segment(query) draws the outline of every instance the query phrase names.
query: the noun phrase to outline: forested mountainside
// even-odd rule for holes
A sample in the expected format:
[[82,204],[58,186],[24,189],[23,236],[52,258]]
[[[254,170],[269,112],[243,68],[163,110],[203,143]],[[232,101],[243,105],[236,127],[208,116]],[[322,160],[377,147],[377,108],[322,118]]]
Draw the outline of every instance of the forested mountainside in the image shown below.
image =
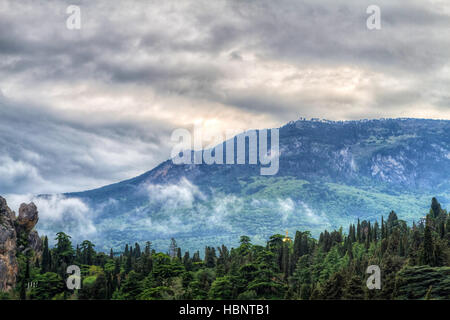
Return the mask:
[[[18,281],[15,288],[0,294],[3,299],[152,299],[450,299],[450,216],[434,197],[428,214],[410,226],[392,210],[387,218],[376,221],[363,220],[351,225],[345,230],[322,231],[317,240],[307,230],[295,231],[293,239],[286,235],[276,234],[269,237],[265,245],[254,244],[249,236],[241,236],[239,246],[235,248],[206,246],[202,257],[199,251],[189,252],[181,249],[174,238],[165,252],[157,252],[149,241],[141,247],[138,243],[127,245],[119,252],[111,249],[109,253],[97,252],[95,244],[87,240],[74,246],[69,235],[60,232],[56,236],[56,246],[50,249],[48,237],[44,237],[42,253],[36,258],[36,252],[32,250],[16,252],[19,263]],[[81,289],[69,290],[66,285],[67,269],[72,264],[81,268]],[[369,265],[379,266],[381,273],[381,288],[369,290],[366,283],[369,276],[366,272]]]
[[45,196],[48,201],[67,199],[78,202],[64,203],[63,219],[42,219],[38,230],[48,234],[62,231],[73,236],[75,240],[91,239],[103,250],[121,250],[126,243],[151,241],[156,249],[164,250],[174,236],[183,247],[192,251],[211,245],[237,246],[240,234],[250,235],[255,244],[262,245],[270,235],[288,230],[293,233],[297,230],[310,230],[315,237],[324,229],[338,228],[360,220],[376,220],[381,213],[393,210],[409,223],[427,213],[426,203],[436,195],[444,205],[449,205],[450,175],[450,121],[418,119],[390,119],[334,122],[304,119],[287,124],[280,128],[280,169],[275,176],[260,176],[260,165],[176,165],[169,160],[138,177],[94,190],[55,196]]

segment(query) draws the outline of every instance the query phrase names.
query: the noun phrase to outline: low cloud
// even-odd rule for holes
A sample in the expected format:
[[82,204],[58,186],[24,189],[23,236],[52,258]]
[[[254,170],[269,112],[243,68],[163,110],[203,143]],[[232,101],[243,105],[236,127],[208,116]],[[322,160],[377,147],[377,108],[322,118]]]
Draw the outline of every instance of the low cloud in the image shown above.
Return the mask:
[[199,190],[199,188],[183,177],[180,180],[178,184],[162,185],[155,185],[151,184],[147,186],[147,190],[149,195],[150,202],[156,202],[161,203],[163,207],[170,208],[180,208],[178,207],[192,208],[195,199],[198,198],[204,200],[206,199],[205,195]]
[[227,222],[229,215],[240,211],[243,207],[243,203],[242,199],[231,195],[220,197],[215,197],[212,202],[213,210],[207,216],[207,223],[218,226],[228,231],[232,231],[232,226],[229,220]]
[[[243,203],[242,199],[231,195],[215,194],[207,195],[201,191],[199,187],[183,177],[176,184],[160,185],[149,184],[141,187],[148,193],[149,203],[155,207],[149,212],[147,206],[140,207],[136,208],[127,214],[127,218],[132,225],[137,228],[145,228],[149,233],[156,234],[160,236],[171,236],[175,234],[189,232],[196,230],[222,230],[233,231],[232,223],[229,219],[231,215],[240,211],[243,207]],[[120,229],[122,226],[116,226]]]
[[326,226],[329,226],[330,224],[328,217],[323,212],[319,214],[315,213],[307,204],[301,201],[299,201],[299,203],[303,209],[303,213],[307,216],[310,222],[314,224]]
[[263,199],[253,199],[251,202],[251,206],[254,208],[270,208],[273,212],[279,216],[283,224],[290,223],[294,222],[297,219],[302,219],[302,221],[306,222],[312,225],[325,226],[331,225],[327,216],[322,212],[317,212],[311,208],[308,204],[300,200],[294,200],[288,197],[289,198],[278,198],[277,200]]
[[285,222],[286,222],[289,217],[293,212],[295,209],[295,205],[291,198],[288,198],[284,199],[278,199],[278,204],[280,208],[280,212],[282,217],[282,221]]
[[6,198],[11,209],[17,212],[21,203],[25,203],[34,202],[38,208],[39,216],[39,221],[36,228],[41,235],[47,235],[51,242],[55,233],[61,231],[69,235],[77,242],[88,238],[90,239],[96,235],[97,231],[94,221],[96,212],[80,199],[76,198],[69,198],[59,195],[54,195],[47,197],[38,197],[31,195],[7,195]]

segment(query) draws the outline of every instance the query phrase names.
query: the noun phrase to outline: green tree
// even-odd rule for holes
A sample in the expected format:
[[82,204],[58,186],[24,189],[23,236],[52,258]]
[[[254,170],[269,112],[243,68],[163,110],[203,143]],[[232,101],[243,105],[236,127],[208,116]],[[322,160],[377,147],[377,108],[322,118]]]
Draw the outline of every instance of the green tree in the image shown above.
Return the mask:
[[70,242],[71,237],[62,232],[60,232],[55,235],[58,236],[54,239],[57,241],[55,249],[54,248],[55,252],[56,260],[60,263],[58,264],[66,263],[64,264],[69,265],[73,262],[74,256],[74,252],[71,241]]
[[45,273],[51,270],[51,257],[49,248],[48,243],[48,238],[46,235],[44,238],[43,250],[42,254],[41,273]]
[[208,295],[210,299],[220,300],[225,299],[233,299],[234,297],[235,280],[230,276],[226,276],[222,277],[216,278],[212,284]]
[[343,293],[343,289],[345,285],[345,281],[343,277],[340,273],[334,273],[325,283],[321,292],[321,295],[322,299],[329,300],[335,300],[342,299]]
[[433,240],[431,232],[430,223],[428,220],[425,228],[423,245],[421,249],[421,264],[433,266],[434,264],[434,249]]
[[364,298],[363,282],[361,278],[357,275],[353,275],[347,283],[344,290],[344,294],[343,298],[349,300],[363,300]]
[[95,246],[93,243],[87,240],[84,240],[81,244],[81,250],[82,262],[83,264],[92,265],[94,261],[93,261],[96,254],[95,250],[93,249]]
[[32,288],[30,292],[30,298],[37,300],[50,300],[59,294],[63,293],[65,289],[65,285],[63,280],[58,274],[51,272],[46,273],[37,275],[33,281],[38,283],[38,285]]
[[126,277],[121,286],[120,293],[121,291],[121,297],[126,300],[136,300],[141,292],[142,292],[142,289],[140,283],[141,279],[141,275],[140,275],[134,271],[130,271],[130,272]]

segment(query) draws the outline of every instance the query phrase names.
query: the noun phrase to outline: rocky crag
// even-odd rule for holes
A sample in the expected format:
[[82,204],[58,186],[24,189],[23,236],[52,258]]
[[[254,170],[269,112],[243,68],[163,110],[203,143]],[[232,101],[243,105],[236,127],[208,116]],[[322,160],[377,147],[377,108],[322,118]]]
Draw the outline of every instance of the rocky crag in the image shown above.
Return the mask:
[[38,212],[34,203],[26,204],[22,204],[19,209],[19,214],[16,218],[16,213],[9,208],[5,199],[0,196],[0,291],[8,291],[15,287],[18,273],[19,272],[18,255],[22,254],[31,256],[33,260],[38,259],[42,253],[42,241],[34,228],[38,221]]

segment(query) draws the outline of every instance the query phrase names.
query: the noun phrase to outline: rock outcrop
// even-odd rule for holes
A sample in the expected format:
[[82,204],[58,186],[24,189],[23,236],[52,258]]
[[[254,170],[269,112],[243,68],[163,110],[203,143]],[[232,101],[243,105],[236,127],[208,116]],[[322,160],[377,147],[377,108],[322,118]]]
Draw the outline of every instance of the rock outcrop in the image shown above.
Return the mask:
[[[38,221],[38,212],[36,207],[33,203],[20,205],[19,215],[16,219],[15,213],[8,207],[5,199],[0,196],[0,291],[8,291],[15,287],[19,267],[16,256],[20,253],[25,253],[31,249],[35,252],[35,257],[40,255],[42,251],[42,241],[39,237],[38,233],[33,229]],[[26,243],[18,244],[18,238],[23,238],[27,239]]]
[[21,204],[20,208],[19,209],[19,215],[17,219],[17,223],[27,232],[30,232],[37,223],[38,221],[38,213],[37,208],[34,203],[29,203],[31,204]]
[[16,258],[17,248],[17,235],[14,224],[15,218],[14,212],[8,207],[5,199],[0,196],[0,290],[7,291],[14,287],[16,282],[16,276],[18,272],[18,264]]

